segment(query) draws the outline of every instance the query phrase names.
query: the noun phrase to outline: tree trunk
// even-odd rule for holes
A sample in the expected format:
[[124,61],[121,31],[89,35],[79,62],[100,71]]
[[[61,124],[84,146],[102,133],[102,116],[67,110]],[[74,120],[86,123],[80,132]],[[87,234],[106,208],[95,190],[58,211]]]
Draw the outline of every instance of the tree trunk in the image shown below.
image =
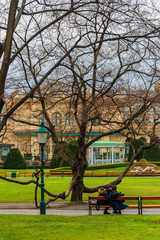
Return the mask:
[[72,167],[73,180],[74,182],[72,190],[71,201],[76,202],[81,202],[83,201],[83,197],[84,185],[83,181],[85,169],[85,165],[83,162],[81,165],[75,164],[73,168]]

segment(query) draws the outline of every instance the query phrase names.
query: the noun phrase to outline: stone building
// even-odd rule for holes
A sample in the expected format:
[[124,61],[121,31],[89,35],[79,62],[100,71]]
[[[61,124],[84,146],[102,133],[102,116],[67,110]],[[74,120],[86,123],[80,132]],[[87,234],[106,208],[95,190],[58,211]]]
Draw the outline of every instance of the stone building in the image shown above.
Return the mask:
[[[3,133],[6,133],[1,137],[0,152],[0,157],[2,161],[8,153],[11,147],[15,147],[19,149],[23,155],[27,156],[27,154],[32,155],[32,160],[39,157],[40,153],[40,149],[37,140],[36,131],[40,128],[39,124],[44,117],[41,110],[41,106],[39,101],[35,98],[26,101],[15,113],[12,117],[8,120],[6,128]],[[93,165],[98,164],[104,164],[118,162],[124,162],[128,147],[125,143],[128,142],[127,138],[121,134],[117,133],[101,138],[100,141],[93,143],[88,149],[87,156],[89,164]],[[72,140],[76,140],[79,134],[77,125],[75,121],[74,116],[67,100],[57,101],[60,96],[55,95],[54,98],[58,103],[54,107],[50,105],[49,100],[47,107],[49,110],[49,114],[53,124],[56,128],[56,132],[59,139],[68,142]],[[92,127],[92,131],[86,133],[86,137],[92,138],[96,136],[100,135],[105,131],[105,127],[99,124],[98,119],[95,119]],[[48,140],[45,146],[44,157],[45,160],[50,160],[52,157],[54,146],[50,135],[48,135]],[[10,97],[7,104],[4,109],[4,113],[12,105],[19,101],[19,100],[23,95],[16,90]],[[149,141],[148,137],[144,138],[144,136],[142,140]],[[47,126],[46,121],[45,124]]]

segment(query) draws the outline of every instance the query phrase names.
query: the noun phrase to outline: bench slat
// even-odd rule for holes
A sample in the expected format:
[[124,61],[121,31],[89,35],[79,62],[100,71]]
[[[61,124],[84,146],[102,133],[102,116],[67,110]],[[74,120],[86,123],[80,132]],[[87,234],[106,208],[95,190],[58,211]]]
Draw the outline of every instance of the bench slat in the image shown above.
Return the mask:
[[[137,196],[121,196],[115,199],[116,200],[137,200],[140,198]],[[92,200],[105,200],[107,199],[103,196],[89,196],[89,199]]]
[[141,206],[143,207],[141,208],[160,208],[160,205],[156,204],[149,204],[151,205],[147,204],[149,205],[145,204]]
[[144,200],[160,200],[160,196],[141,196],[141,199]]

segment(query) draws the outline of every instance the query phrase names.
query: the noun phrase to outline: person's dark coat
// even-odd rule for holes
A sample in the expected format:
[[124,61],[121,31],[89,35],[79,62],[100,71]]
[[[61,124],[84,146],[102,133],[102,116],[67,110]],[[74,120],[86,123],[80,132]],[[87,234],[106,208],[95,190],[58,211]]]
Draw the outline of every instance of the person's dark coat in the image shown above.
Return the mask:
[[123,195],[120,191],[120,193],[116,191],[113,191],[109,194],[110,204],[113,208],[115,210],[122,210],[128,207],[128,205],[122,203],[124,203],[124,200],[116,200],[115,198],[119,196],[124,196],[124,193]]
[[107,199],[105,200],[97,200],[97,205],[96,209],[99,210],[100,209],[100,205],[111,205],[110,202],[109,192],[108,194],[107,191],[104,195],[104,193],[99,194],[99,196],[103,196]]

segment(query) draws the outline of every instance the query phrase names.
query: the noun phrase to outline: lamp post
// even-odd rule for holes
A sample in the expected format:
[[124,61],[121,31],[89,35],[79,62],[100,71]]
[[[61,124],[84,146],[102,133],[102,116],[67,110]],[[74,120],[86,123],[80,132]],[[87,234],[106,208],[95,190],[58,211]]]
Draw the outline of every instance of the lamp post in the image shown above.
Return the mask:
[[34,172],[35,170],[35,163],[36,153],[36,149],[34,149]]
[[40,148],[41,152],[40,150],[41,162],[41,195],[40,210],[40,214],[45,215],[46,213],[46,205],[44,199],[44,164],[43,162],[44,148],[45,143],[46,145],[48,132],[47,130],[44,126],[44,120],[42,120],[41,125],[41,126],[37,132],[38,142],[40,144]]

